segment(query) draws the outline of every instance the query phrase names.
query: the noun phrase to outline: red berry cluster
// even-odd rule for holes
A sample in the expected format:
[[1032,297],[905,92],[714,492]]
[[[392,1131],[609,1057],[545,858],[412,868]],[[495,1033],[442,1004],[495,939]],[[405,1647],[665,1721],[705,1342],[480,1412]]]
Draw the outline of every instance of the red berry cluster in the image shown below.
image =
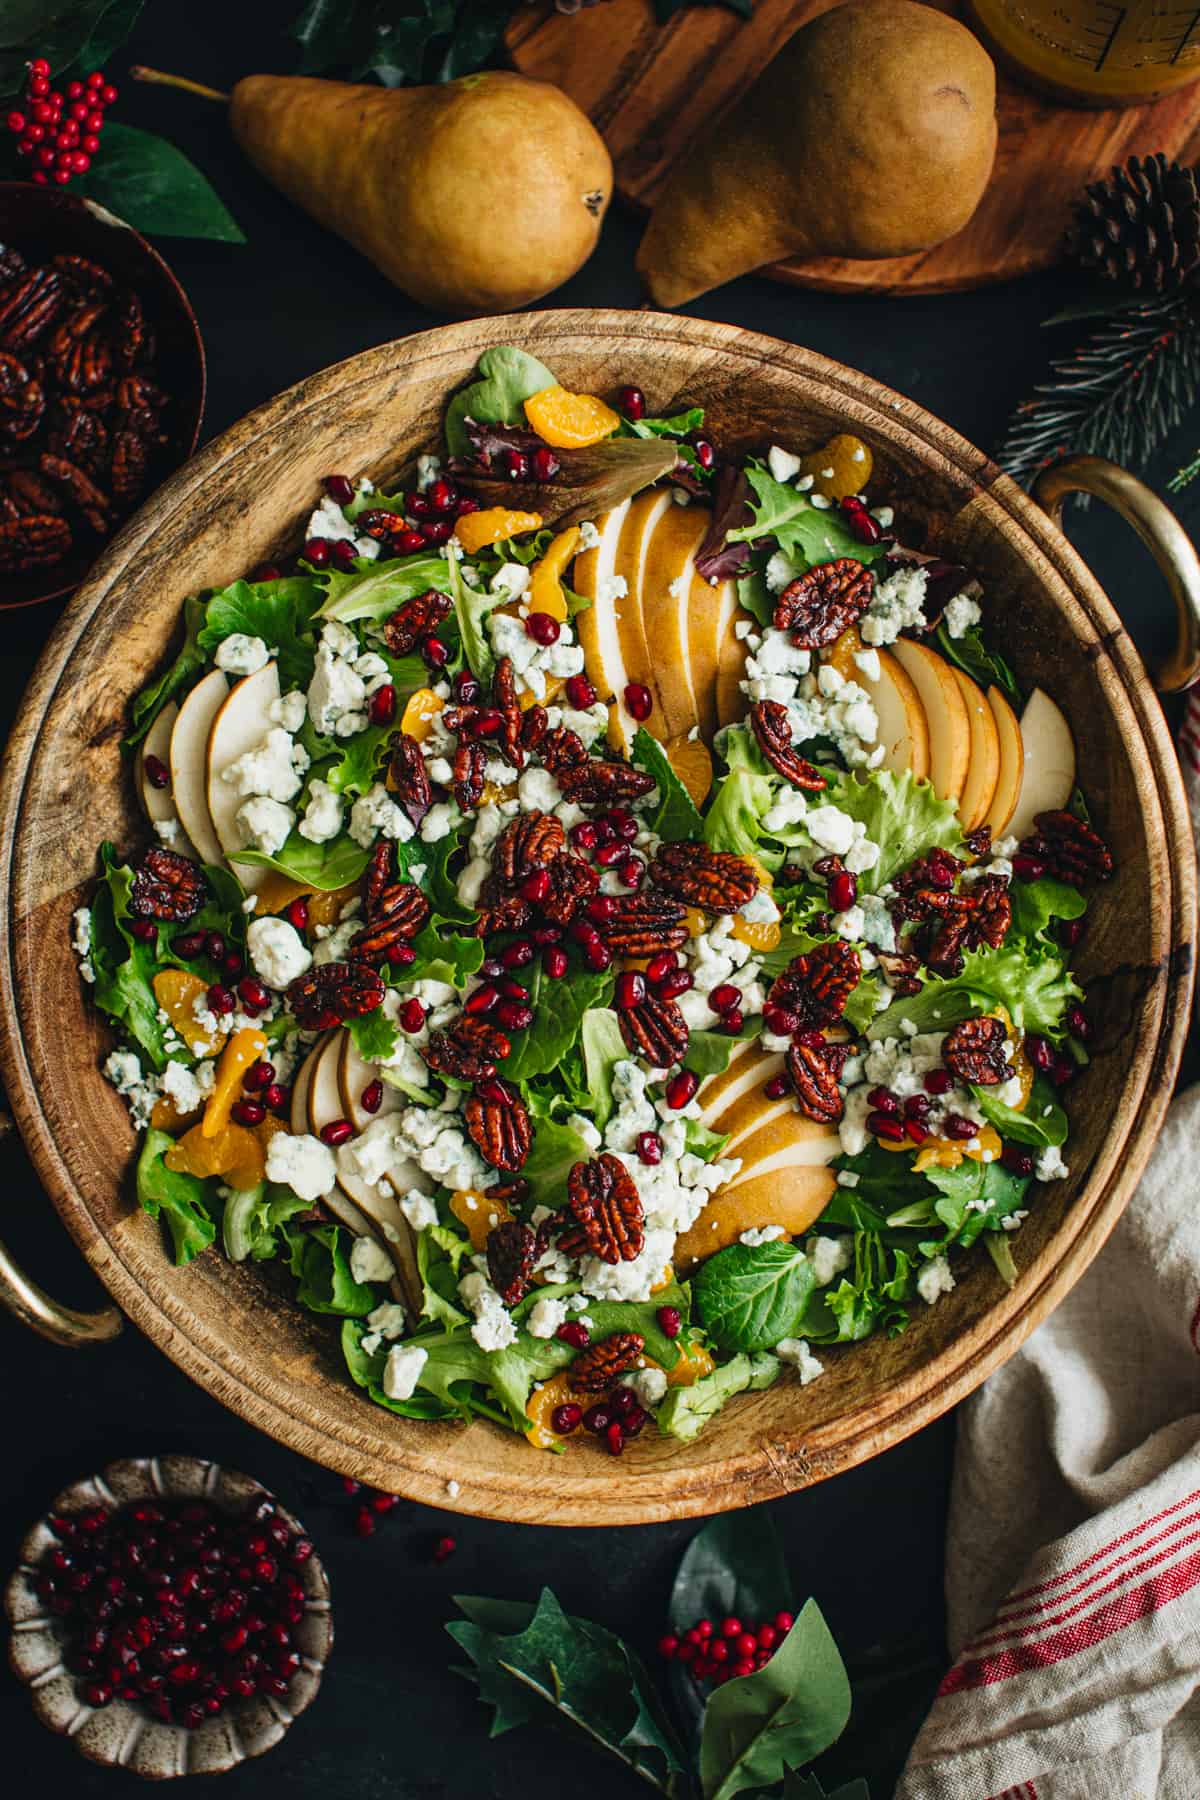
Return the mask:
[[49,61],[41,58],[31,61],[21,104],[7,115],[7,128],[16,138],[17,155],[33,160],[32,182],[42,185],[67,185],[75,175],[86,174],[99,147],[106,111],[118,98],[118,91],[101,70],[91,72],[84,80],[72,79],[62,91],[51,87]]
[[115,1697],[141,1702],[155,1719],[195,1729],[239,1697],[284,1697],[303,1661],[293,1632],[305,1613],[304,1587],[298,1572],[314,1551],[311,1541],[292,1530],[278,1515],[274,1503],[264,1498],[247,1513],[232,1516],[205,1500],[137,1502],[113,1511],[100,1507],[50,1521],[57,1542],[44,1554],[34,1586],[49,1612],[61,1620],[66,1640],[64,1664],[78,1679],[81,1698],[91,1707],[104,1707]]
[[686,1667],[694,1680],[721,1684],[733,1678],[752,1674],[769,1660],[792,1628],[795,1619],[790,1612],[782,1611],[758,1625],[746,1624],[734,1616],[726,1617],[717,1627],[710,1619],[702,1619],[680,1636],[669,1634],[659,1639],[658,1650],[665,1659],[675,1661]]

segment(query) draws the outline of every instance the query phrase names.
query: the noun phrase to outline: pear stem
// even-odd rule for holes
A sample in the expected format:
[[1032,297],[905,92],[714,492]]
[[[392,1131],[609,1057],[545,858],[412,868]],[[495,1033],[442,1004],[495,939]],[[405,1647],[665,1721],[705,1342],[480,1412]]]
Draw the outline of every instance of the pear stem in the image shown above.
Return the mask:
[[141,82],[166,86],[219,102],[229,102],[230,94],[186,78],[136,64],[129,71],[132,78]]

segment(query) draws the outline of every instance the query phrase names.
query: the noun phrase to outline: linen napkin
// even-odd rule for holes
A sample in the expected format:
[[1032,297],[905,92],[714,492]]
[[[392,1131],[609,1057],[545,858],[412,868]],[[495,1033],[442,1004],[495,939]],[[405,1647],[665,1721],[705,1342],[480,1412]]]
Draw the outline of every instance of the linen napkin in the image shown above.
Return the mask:
[[[1200,1085],[1177,1097],[1141,1183],[1107,1245],[1058,1309],[960,1411],[947,1544],[948,1636],[955,1659],[913,1748],[895,1800],[1200,1800]],[[1195,825],[1200,836],[1200,690],[1194,690],[1185,712],[1179,747]]]

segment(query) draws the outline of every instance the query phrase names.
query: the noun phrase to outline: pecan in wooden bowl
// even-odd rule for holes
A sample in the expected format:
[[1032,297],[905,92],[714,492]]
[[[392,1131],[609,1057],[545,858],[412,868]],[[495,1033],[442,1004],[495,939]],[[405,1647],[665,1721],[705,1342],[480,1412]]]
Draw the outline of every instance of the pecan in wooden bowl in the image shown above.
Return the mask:
[[105,544],[161,481],[192,453],[199,434],[205,391],[205,358],[193,308],[165,262],[140,235],[88,200],[22,183],[0,183],[0,610],[61,598],[79,584]]

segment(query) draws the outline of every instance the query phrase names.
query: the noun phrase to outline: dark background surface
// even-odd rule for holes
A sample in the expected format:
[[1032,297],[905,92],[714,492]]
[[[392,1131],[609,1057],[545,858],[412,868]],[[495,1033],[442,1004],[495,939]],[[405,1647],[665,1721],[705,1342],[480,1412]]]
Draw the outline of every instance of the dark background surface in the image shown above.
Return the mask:
[[[567,1607],[621,1631],[652,1656],[675,1564],[695,1525],[567,1532],[469,1520],[403,1504],[367,1542],[353,1535],[353,1509],[336,1476],[302,1462],[221,1409],[128,1326],[116,1345],[77,1353],[54,1348],[0,1318],[7,1451],[0,1491],[0,1551],[11,1564],[22,1532],[62,1485],[119,1455],[188,1451],[244,1468],[275,1488],[311,1529],[333,1582],[337,1642],[319,1699],[266,1760],[189,1785],[189,1794],[322,1796],[322,1800],[439,1800],[444,1796],[552,1798],[578,1783],[619,1800],[646,1787],[577,1746],[527,1729],[493,1742],[471,1688],[449,1672],[454,1648],[442,1630],[455,1591],[529,1597],[549,1582]],[[173,137],[209,175],[248,235],[246,247],[159,240],[198,313],[210,363],[206,439],[310,371],[441,321],[415,308],[352,251],[287,205],[239,158],[217,107],[125,80],[129,61],[146,61],[226,88],[243,73],[295,67],[284,29],[299,0],[208,0],[202,8],[152,0],[129,48],[111,67],[123,93],[117,117]],[[1043,374],[1048,345],[1039,325],[1076,291],[1057,273],[969,295],[918,299],[840,299],[747,278],[696,303],[694,313],[775,335],[863,369],[926,406],[983,448],[995,448],[1012,407]],[[815,1593],[850,1662],[882,1648],[900,1670],[941,1656],[941,1545],[954,1434],[948,1418],[868,1466],[768,1508],[783,1538],[799,1594]],[[101,1296],[39,1188],[16,1137],[3,1139],[5,1185],[0,1232],[25,1266],[63,1301],[94,1305]],[[1094,507],[1069,527],[1146,653],[1160,652],[1171,640],[1168,599],[1148,557],[1124,526]],[[7,1673],[0,1678],[0,1740],[23,1793],[67,1789],[90,1797],[133,1788],[134,1777],[92,1767],[35,1723],[24,1693]],[[546,304],[637,306],[640,297],[632,263],[638,223],[615,208],[593,260]],[[887,1795],[908,1726],[899,1702],[884,1705],[893,1738],[866,1708],[853,1720],[841,1767],[872,1773],[875,1800]],[[56,609],[4,616],[0,724],[10,720]],[[1147,475],[1160,486],[1200,439],[1200,419],[1180,430]],[[455,1535],[458,1551],[440,1567],[429,1559],[437,1535]],[[1178,504],[1186,523],[1200,524],[1200,484]],[[906,1698],[929,1685],[918,1669]]]

